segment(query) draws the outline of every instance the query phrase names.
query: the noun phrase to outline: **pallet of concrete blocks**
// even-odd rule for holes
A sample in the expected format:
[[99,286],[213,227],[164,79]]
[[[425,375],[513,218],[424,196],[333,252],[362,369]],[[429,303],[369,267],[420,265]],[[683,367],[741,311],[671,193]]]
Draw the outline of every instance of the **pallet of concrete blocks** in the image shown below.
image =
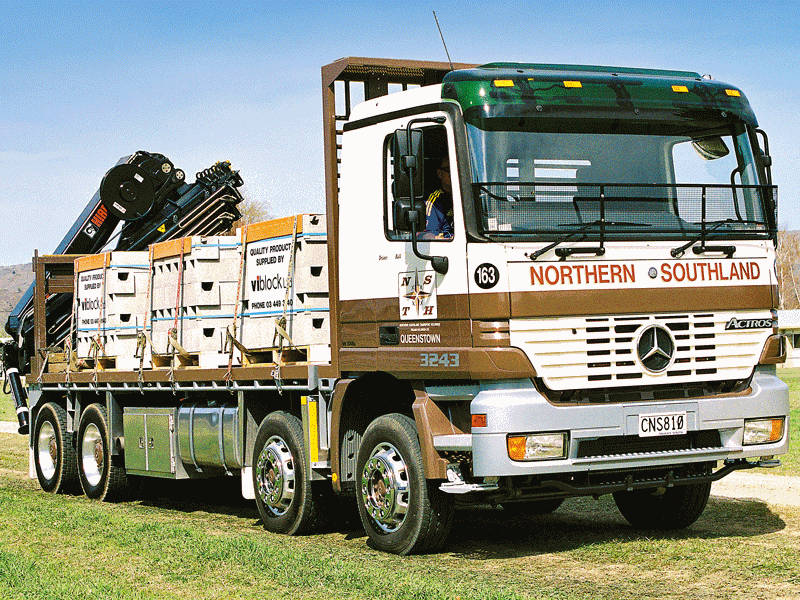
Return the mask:
[[[76,259],[75,266],[77,278],[75,326],[76,336],[76,349],[78,357],[105,360],[108,365],[120,369],[138,368],[140,360],[135,355],[137,351],[137,335],[142,328],[148,308],[146,304],[149,271],[148,252],[110,252]],[[145,357],[145,366],[149,367],[150,358],[148,353]]]
[[[168,338],[170,329],[176,328],[176,338],[183,350],[192,355],[199,367],[214,367],[227,365],[228,355],[223,353],[227,328],[233,321],[238,296],[241,305],[241,242],[236,236],[194,236],[153,245],[153,275],[152,341],[157,352],[173,354]],[[241,362],[237,352],[235,365]]]
[[[324,215],[302,214],[247,226],[245,233],[245,264],[244,311],[239,339],[246,348],[257,351],[273,350],[277,347],[293,347],[305,351],[305,359],[311,362],[324,362],[330,360],[330,320],[328,286],[327,236]],[[285,318],[284,330],[292,342],[281,338],[277,328]]]

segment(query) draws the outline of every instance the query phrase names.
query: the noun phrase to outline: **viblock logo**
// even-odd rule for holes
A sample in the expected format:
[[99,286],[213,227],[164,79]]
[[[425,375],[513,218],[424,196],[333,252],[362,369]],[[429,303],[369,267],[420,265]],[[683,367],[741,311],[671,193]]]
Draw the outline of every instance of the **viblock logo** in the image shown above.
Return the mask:
[[251,287],[253,292],[260,291],[281,289],[285,289],[286,285],[286,280],[277,275],[269,278],[266,278],[258,274],[255,279],[251,281]]
[[94,310],[99,310],[101,307],[101,298],[92,298],[90,299],[85,299],[81,300],[80,305],[81,310],[85,311]]

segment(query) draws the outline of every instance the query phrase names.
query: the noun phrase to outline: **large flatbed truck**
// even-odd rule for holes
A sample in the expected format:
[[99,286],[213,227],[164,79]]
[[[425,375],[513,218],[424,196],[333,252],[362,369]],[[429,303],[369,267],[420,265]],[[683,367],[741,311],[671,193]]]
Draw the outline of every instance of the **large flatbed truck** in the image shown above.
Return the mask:
[[[266,530],[288,534],[308,532],[323,518],[332,493],[352,496],[372,545],[395,554],[430,552],[444,546],[456,505],[491,504],[532,513],[554,511],[567,497],[612,494],[622,514],[636,528],[682,528],[694,523],[707,504],[711,483],[738,469],[775,466],[789,444],[788,389],[775,374],[785,355],[785,342],[777,330],[775,254],[777,201],[766,137],[741,89],[691,72],[584,66],[496,63],[480,66],[346,57],[322,68],[327,214],[293,217],[238,230],[238,284],[225,361],[199,363],[177,343],[157,361],[155,343],[146,369],[123,361],[79,361],[47,350],[46,295],[78,293],[76,273],[110,263],[96,257],[35,256],[34,353],[27,379],[31,413],[30,470],[46,492],[79,492],[101,501],[124,497],[137,477],[195,478],[226,474],[241,477],[243,496],[255,499]],[[313,293],[289,303],[298,273],[270,277],[257,271],[273,260],[258,253],[287,252],[292,266],[301,240],[324,227],[325,251],[315,274],[327,276],[315,314],[328,319],[324,343],[301,345],[285,323]],[[277,307],[270,317],[272,345],[244,339],[259,315]],[[155,298],[153,264],[170,249],[151,245],[147,298]],[[449,225],[439,232],[425,231],[435,209]],[[182,274],[193,245],[181,244],[177,264]],[[159,318],[149,305],[140,329],[147,330]],[[264,300],[254,294],[268,288],[285,300]]]

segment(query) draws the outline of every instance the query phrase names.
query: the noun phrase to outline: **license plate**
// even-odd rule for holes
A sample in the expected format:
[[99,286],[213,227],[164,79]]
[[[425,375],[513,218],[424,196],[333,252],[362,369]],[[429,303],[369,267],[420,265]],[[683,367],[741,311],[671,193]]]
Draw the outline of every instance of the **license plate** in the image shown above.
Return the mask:
[[638,433],[639,437],[649,437],[667,435],[675,435],[686,434],[687,430],[687,423],[686,412],[639,414],[639,429]]

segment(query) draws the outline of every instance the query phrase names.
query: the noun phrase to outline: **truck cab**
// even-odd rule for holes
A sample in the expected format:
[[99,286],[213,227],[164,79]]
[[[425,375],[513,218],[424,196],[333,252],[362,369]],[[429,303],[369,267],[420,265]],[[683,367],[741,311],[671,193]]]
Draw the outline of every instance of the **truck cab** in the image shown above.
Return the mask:
[[[529,508],[557,506],[566,496],[612,493],[625,517],[637,526],[687,526],[701,514],[713,481],[736,469],[776,464],[772,457],[787,451],[788,391],[774,373],[786,350],[777,331],[775,253],[777,192],[771,181],[767,142],[741,89],[691,72],[562,65],[495,63],[451,71],[436,84],[369,99],[353,108],[342,129],[339,189],[336,209],[339,366],[345,377],[374,382],[359,389],[373,399],[361,408],[373,415],[380,397],[413,397],[428,478],[440,480],[437,491],[474,501]],[[442,165],[449,167],[450,202],[444,206],[451,230],[444,234],[429,231],[431,206],[443,188]],[[344,470],[340,485],[352,481],[370,505],[363,480],[377,454]],[[389,509],[387,520],[374,519],[380,529],[399,517]]]

